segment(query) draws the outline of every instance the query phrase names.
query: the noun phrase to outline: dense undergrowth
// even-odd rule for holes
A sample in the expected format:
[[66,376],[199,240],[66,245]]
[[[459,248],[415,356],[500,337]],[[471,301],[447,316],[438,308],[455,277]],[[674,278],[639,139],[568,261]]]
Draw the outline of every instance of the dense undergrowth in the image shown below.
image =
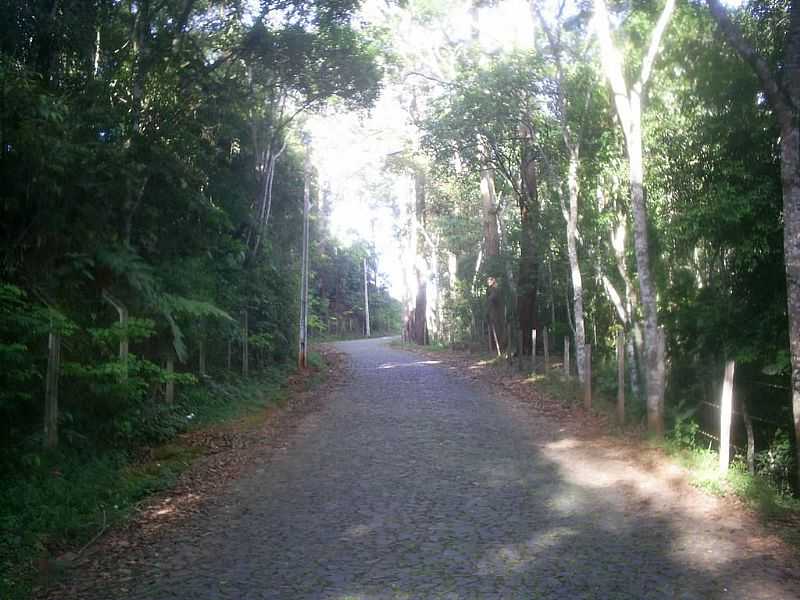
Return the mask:
[[[76,553],[103,530],[129,516],[138,503],[150,495],[173,486],[179,476],[203,450],[182,443],[177,438],[180,434],[243,418],[258,422],[266,407],[283,405],[287,397],[286,381],[291,369],[285,366],[275,366],[247,378],[226,374],[224,378],[207,379],[202,383],[182,389],[173,405],[163,407],[156,418],[140,421],[135,426],[145,429],[136,438],[149,440],[148,444],[123,447],[103,446],[85,447],[63,444],[56,451],[42,452],[37,449],[3,457],[0,496],[0,599],[25,598],[36,581],[37,571],[56,557],[67,552]],[[308,361],[319,379],[323,358],[313,352]]]

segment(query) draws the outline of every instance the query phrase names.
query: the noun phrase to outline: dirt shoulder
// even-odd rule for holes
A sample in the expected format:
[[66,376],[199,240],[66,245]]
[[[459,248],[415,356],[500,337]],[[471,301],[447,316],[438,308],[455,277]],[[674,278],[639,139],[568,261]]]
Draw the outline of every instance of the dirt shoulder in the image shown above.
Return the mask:
[[272,406],[261,413],[182,434],[169,444],[196,457],[171,488],[158,493],[141,502],[130,519],[101,532],[87,547],[66,553],[42,567],[42,582],[34,592],[34,599],[90,598],[93,590],[107,589],[111,585],[123,585],[158,541],[178,529],[187,529],[202,519],[221,499],[230,486],[256,464],[268,462],[273,452],[282,447],[305,417],[317,411],[329,393],[343,381],[346,356],[325,345],[316,348],[324,357],[323,367],[292,375],[288,381],[287,401],[278,406]]
[[734,561],[737,554],[764,557],[764,569],[776,571],[777,578],[795,579],[800,570],[800,514],[786,514],[769,519],[732,494],[721,496],[710,494],[692,485],[692,474],[681,466],[660,447],[647,441],[644,430],[634,425],[621,431],[606,414],[585,410],[580,404],[556,397],[541,388],[527,373],[494,360],[492,356],[456,350],[430,350],[417,346],[401,345],[403,349],[419,354],[465,377],[488,385],[510,403],[516,417],[530,422],[531,427],[540,426],[543,417],[557,430],[556,440],[543,450],[562,466],[565,476],[579,483],[596,486],[614,486],[626,492],[626,510],[632,514],[644,512],[681,522],[687,539],[707,537],[718,545],[706,553],[719,561]]

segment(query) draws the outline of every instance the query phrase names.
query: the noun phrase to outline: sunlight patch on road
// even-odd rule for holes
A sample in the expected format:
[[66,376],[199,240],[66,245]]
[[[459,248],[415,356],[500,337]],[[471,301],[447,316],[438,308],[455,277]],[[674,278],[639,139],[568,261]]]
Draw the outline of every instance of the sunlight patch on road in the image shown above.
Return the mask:
[[556,547],[563,544],[567,539],[576,535],[576,531],[569,527],[556,527],[542,532],[522,543],[501,545],[490,550],[478,563],[478,574],[483,575],[505,575],[515,572],[521,572],[527,570],[532,563],[542,556]]
[[378,369],[388,369],[404,367],[408,367],[422,365],[436,365],[441,364],[441,361],[436,361],[431,360],[427,361],[420,361],[409,363],[385,363],[379,366]]
[[493,360],[481,360],[468,367],[469,370],[483,369],[484,368],[491,365],[493,362]]
[[564,438],[557,441],[549,443],[545,446],[548,450],[552,450],[571,449],[579,447],[581,443],[573,438]]

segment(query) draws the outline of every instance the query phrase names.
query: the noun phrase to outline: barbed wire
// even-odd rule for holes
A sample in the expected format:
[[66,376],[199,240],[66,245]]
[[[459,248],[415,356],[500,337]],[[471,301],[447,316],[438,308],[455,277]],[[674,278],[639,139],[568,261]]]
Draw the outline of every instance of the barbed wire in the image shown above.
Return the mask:
[[[719,445],[720,441],[719,437],[713,435],[700,429],[696,432],[707,437],[715,441],[716,441]],[[747,450],[738,446],[737,446],[730,442],[729,446],[734,449],[746,455]]]
[[[762,422],[780,427],[785,426],[785,422],[784,424],[773,421],[756,416],[750,415],[749,417],[750,419]],[[720,405],[707,401],[701,401],[701,403],[718,409],[722,409]],[[743,413],[732,408],[732,414],[743,415]]]

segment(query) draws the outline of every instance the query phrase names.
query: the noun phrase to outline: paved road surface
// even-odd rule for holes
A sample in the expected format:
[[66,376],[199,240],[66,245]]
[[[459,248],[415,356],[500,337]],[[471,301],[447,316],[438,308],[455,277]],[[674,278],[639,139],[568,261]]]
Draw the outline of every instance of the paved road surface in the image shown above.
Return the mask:
[[800,588],[780,580],[782,571],[764,571],[764,558],[722,546],[714,531],[690,531],[662,512],[630,511],[631,490],[609,484],[590,457],[565,445],[561,456],[554,426],[542,417],[521,418],[511,401],[420,356],[390,348],[385,341],[344,342],[337,347],[349,355],[350,377],[326,402],[323,409],[307,418],[283,450],[236,483],[225,502],[201,525],[173,535],[153,551],[151,565],[135,575],[130,598],[220,599],[525,598],[599,599],[800,597]]

